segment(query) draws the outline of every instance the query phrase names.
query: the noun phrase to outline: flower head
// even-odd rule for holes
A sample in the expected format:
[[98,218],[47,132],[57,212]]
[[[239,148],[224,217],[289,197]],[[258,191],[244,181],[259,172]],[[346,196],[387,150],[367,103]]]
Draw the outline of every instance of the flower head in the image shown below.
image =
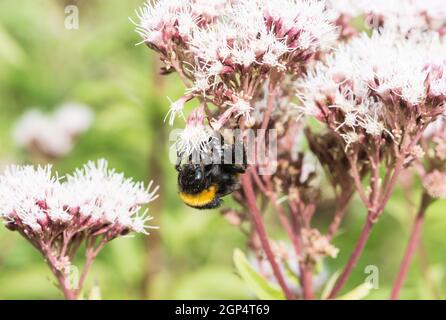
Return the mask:
[[[445,104],[446,83],[442,75],[446,65],[444,57],[446,53],[446,47],[435,34],[414,34],[409,40],[393,30],[375,31],[371,37],[365,34],[353,39],[348,43],[343,45],[324,62],[320,62],[304,79],[298,82],[299,95],[303,105],[299,107],[302,112],[312,115],[318,115],[321,120],[331,122],[333,126],[345,138],[347,145],[359,141],[361,134],[378,137],[384,134],[393,138],[392,132],[404,123],[397,124],[387,121],[393,117],[404,118],[408,121],[413,121],[418,115],[424,117],[424,121],[429,122],[441,114]],[[402,112],[401,117],[391,113]]]
[[305,256],[301,258],[304,259],[310,263],[315,264],[321,261],[324,257],[328,256],[332,258],[336,258],[339,251],[336,247],[334,247],[326,237],[320,234],[320,232],[316,229],[303,229],[302,232],[303,244],[305,248]]
[[33,241],[38,241],[41,237],[47,238],[55,236],[63,230],[73,234],[82,233],[83,237],[103,235],[109,240],[132,231],[146,233],[148,227],[144,224],[151,218],[145,214],[139,215],[142,206],[156,199],[158,187],[151,190],[152,182],[147,189],[141,183],[137,183],[108,168],[106,160],[100,160],[96,163],[90,162],[81,169],[76,170],[74,174],[61,178],[52,173],[51,166],[42,167],[24,166],[9,166],[0,177],[0,216],[5,220],[8,227],[15,230],[19,230]]
[[[190,99],[196,98],[217,110],[207,113],[207,123],[190,119],[176,146],[187,154],[194,151],[207,149],[210,132],[209,123],[216,130],[229,125],[236,130],[242,118],[248,127],[255,108],[255,99],[262,96],[261,92],[272,76],[276,79],[284,79],[284,75],[299,75],[312,60],[317,58],[320,53],[330,48],[337,36],[335,26],[331,23],[333,14],[322,1],[312,0],[281,0],[277,1],[257,0],[215,0],[211,1],[193,0],[162,0],[147,2],[137,13],[136,30],[141,36],[144,43],[159,54],[167,69],[177,71],[186,85],[186,96]],[[171,124],[176,114],[182,114],[183,99],[173,104],[168,115]]]
[[201,106],[192,112],[188,117],[186,126],[180,133],[174,145],[178,153],[181,157],[186,158],[194,154],[195,155],[207,154],[211,153],[213,146],[217,139],[214,132],[210,126],[204,123],[205,119],[204,109]]
[[68,135],[73,136],[77,136],[82,133],[88,130],[92,124],[93,118],[93,113],[90,108],[84,105],[78,103],[72,102],[61,104],[56,110],[53,115],[54,120]]
[[58,178],[52,175],[51,166],[41,167],[24,166],[22,167],[13,165],[8,167],[0,178],[0,215],[11,229],[21,229],[27,234],[34,234],[39,235],[48,227],[48,223],[53,219],[58,223],[64,211],[63,205],[60,200],[63,192],[62,187]]
[[147,229],[154,228],[147,223],[152,219],[145,210],[141,213],[141,207],[156,199],[158,187],[152,189],[152,181],[146,189],[143,184],[134,181],[108,167],[107,161],[101,159],[96,163],[90,162],[73,174],[63,178],[52,172],[51,166],[42,167],[24,166],[9,166],[0,177],[0,217],[9,229],[17,231],[40,251],[49,265],[66,297],[72,299],[78,297],[83,281],[79,281],[79,287],[69,288],[67,284],[67,278],[70,267],[80,246],[84,244],[87,262],[84,272],[88,271],[88,267],[106,243],[117,237],[133,232],[147,234]]
[[440,0],[418,1],[420,0],[375,0],[371,1],[367,0],[329,0],[328,4],[333,10],[337,12],[338,22],[345,21],[340,17],[355,18],[364,14],[369,27],[376,29],[382,27],[391,28],[399,31],[405,33],[415,30],[434,30],[442,32],[442,30],[446,24],[446,10],[444,5],[444,1]]
[[142,206],[149,203],[158,197],[156,194],[158,187],[151,190],[153,182],[150,182],[147,188],[140,182],[135,182],[131,179],[125,178],[122,173],[118,173],[113,169],[109,169],[107,161],[102,159],[96,163],[90,162],[81,169],[77,169],[73,174],[67,176],[65,185],[67,192],[75,195],[74,204],[78,210],[78,214],[84,217],[89,217],[89,224],[96,227],[104,225],[117,235],[133,231],[135,232],[146,233],[150,227],[144,224],[152,218],[145,212],[139,214]]
[[71,151],[75,141],[78,136],[88,130],[91,125],[93,117],[92,111],[87,107],[83,105],[75,103],[65,103],[58,108],[51,114],[45,114],[37,109],[31,109],[24,114],[15,125],[13,132],[13,138],[18,146],[25,148],[29,152],[35,152],[50,158],[55,158],[63,156]]
[[446,173],[435,170],[435,171],[432,172],[423,177],[423,186],[428,193],[432,198],[446,198]]

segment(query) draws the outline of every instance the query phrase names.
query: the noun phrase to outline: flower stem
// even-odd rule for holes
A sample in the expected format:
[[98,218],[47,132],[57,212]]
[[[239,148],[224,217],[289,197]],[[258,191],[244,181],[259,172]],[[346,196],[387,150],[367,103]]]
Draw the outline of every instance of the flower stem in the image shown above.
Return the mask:
[[328,297],[328,299],[334,299],[339,292],[343,287],[348,279],[353,269],[357,263],[371,232],[372,228],[374,224],[373,219],[371,219],[371,214],[369,213],[364,226],[361,232],[360,237],[342,273],[338,279],[336,283]]
[[58,279],[61,289],[62,290],[66,300],[77,300],[77,294],[75,291],[68,288],[66,286],[67,279],[65,277],[59,278],[58,276]]
[[282,273],[277,263],[273,253],[271,247],[262,219],[261,215],[256,203],[256,199],[249,171],[241,176],[241,182],[247,202],[248,207],[254,227],[258,235],[264,251],[270,264],[274,274],[287,299],[293,299],[293,296],[291,292],[286,283]]
[[262,122],[261,127],[262,130],[266,130],[268,127],[270,120],[273,108],[276,95],[275,89],[275,85],[274,83],[270,83],[268,88],[268,92],[266,108],[265,114]]
[[307,300],[312,300],[314,299],[313,288],[312,269],[307,266],[305,268],[301,268],[302,276],[302,287],[304,295],[304,299]]
[[391,294],[390,299],[394,300],[398,299],[399,294],[407,275],[411,262],[413,256],[418,246],[424,220],[426,210],[433,201],[431,197],[424,192],[422,199],[419,209],[415,218],[414,222],[405,253],[401,263],[400,268],[393,286]]
[[68,280],[65,274],[61,271],[57,269],[56,264],[57,266],[56,260],[54,256],[51,251],[50,247],[42,244],[42,252],[44,256],[45,260],[49,266],[51,271],[57,279],[59,286],[59,288],[62,292],[66,300],[77,300],[77,295],[76,291],[69,288]]
[[330,240],[334,237],[338,230],[344,217],[347,210],[348,205],[353,195],[353,191],[348,191],[345,195],[341,195],[336,206],[336,210],[334,215],[333,220],[329,226],[327,233],[327,239]]
[[94,248],[95,239],[93,238],[92,237],[91,242],[87,241],[86,248],[85,258],[85,263],[80,277],[78,283],[76,293],[78,296],[81,291],[88,275],[88,273],[95,259],[99,253],[105,245],[109,240],[108,238],[104,236],[100,241],[96,248],[95,246]]
[[84,284],[90,268],[95,258],[95,255],[91,253],[87,253],[86,258],[86,259],[83,270],[78,282],[77,289],[77,294],[79,294]]
[[379,157],[377,152],[372,162],[372,182],[371,186],[372,192],[369,200],[363,192],[360,176],[356,166],[356,158],[350,159],[350,163],[355,184],[356,189],[360,195],[363,202],[368,209],[366,222],[361,232],[360,237],[342,273],[328,297],[328,299],[334,299],[346,283],[353,269],[357,263],[361,254],[370,235],[373,226],[377,221],[383,212],[392,194],[398,180],[399,176],[404,169],[404,161],[407,155],[418,141],[422,132],[420,128],[414,138],[397,154],[392,174],[387,174],[385,181],[381,190],[379,180]]
[[[299,235],[294,232],[287,218],[283,207],[277,202],[277,198],[272,189],[270,183],[267,183],[268,187],[267,194],[274,206],[278,215],[280,221],[282,225],[286,231],[289,237],[292,242],[296,256],[299,260],[302,255],[302,250]],[[313,298],[313,292],[312,271],[308,272],[308,268],[303,261],[299,261],[299,268],[301,276],[300,281],[304,295],[304,299],[308,300]]]

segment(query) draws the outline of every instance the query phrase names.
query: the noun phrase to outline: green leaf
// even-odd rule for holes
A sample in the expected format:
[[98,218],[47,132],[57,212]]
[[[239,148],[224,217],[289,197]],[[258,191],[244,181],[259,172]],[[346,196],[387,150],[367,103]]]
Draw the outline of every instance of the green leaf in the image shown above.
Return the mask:
[[18,66],[23,60],[25,56],[24,51],[13,37],[0,25],[0,43],[2,43],[2,49],[0,52],[0,61],[4,61],[12,65]]
[[323,300],[327,299],[335,284],[340,274],[340,271],[338,270],[333,274],[327,282],[322,292],[321,297]]
[[259,299],[266,300],[284,300],[285,296],[278,286],[269,283],[263,276],[253,269],[245,255],[241,250],[235,248],[233,257],[235,266],[239,274],[249,287],[255,294]]
[[180,300],[189,299],[200,300],[205,299],[216,300],[239,299],[243,300],[248,299],[252,299],[252,295],[249,289],[241,278],[233,272],[233,268],[220,265],[214,264],[201,267],[180,277],[173,285],[168,283],[170,276],[166,274],[167,278],[163,279],[158,278],[157,283],[150,283],[151,291],[157,295],[150,297],[156,299],[169,299]]
[[360,300],[366,297],[370,292],[373,287],[373,285],[368,282],[365,282],[344,295],[337,298],[339,300]]

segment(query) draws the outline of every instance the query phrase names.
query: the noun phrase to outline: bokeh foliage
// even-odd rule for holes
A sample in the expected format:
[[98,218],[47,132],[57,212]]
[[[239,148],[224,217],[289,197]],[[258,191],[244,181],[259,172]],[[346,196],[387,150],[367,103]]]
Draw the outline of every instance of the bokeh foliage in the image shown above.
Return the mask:
[[[54,166],[61,174],[71,171],[86,161],[106,157],[112,166],[139,180],[154,179],[161,187],[161,197],[150,209],[159,228],[148,237],[136,236],[116,240],[106,247],[95,263],[88,279],[87,288],[99,283],[103,299],[173,298],[194,299],[247,299],[254,296],[236,274],[232,259],[234,248],[245,248],[245,237],[216,211],[195,211],[184,206],[177,198],[175,169],[168,160],[170,128],[162,122],[168,106],[167,94],[175,100],[183,93],[183,86],[173,74],[163,79],[157,75],[158,60],[143,46],[134,46],[140,41],[128,19],[143,0],[81,0],[72,2],[59,0],[17,0],[0,2],[0,167],[9,162],[29,163],[36,162],[11,142],[11,129],[16,119],[28,108],[37,106],[43,110],[50,110],[65,101],[79,101],[92,107],[95,112],[95,124],[80,140],[73,151],[66,158],[55,161]],[[398,190],[373,233],[364,253],[348,285],[350,289],[363,282],[367,275],[363,271],[368,264],[378,266],[380,273],[380,288],[372,291],[369,298],[387,298],[406,243],[413,212],[409,203],[418,201],[419,191],[414,189],[411,197]],[[20,236],[0,227],[0,299],[61,299],[42,257]],[[423,254],[416,257],[402,294],[402,298],[432,298],[434,293],[445,298],[446,252],[443,248],[446,229],[445,202],[437,202],[428,212],[422,247]],[[359,201],[354,201],[341,233],[333,242],[341,249],[338,260],[327,261],[326,268],[330,274],[341,268],[348,257],[361,229],[365,213]],[[64,6],[75,3],[80,9],[80,29],[68,31],[64,26]],[[322,205],[317,222],[323,229],[332,212],[330,203]],[[271,213],[268,222],[268,230],[278,239],[285,238]]]

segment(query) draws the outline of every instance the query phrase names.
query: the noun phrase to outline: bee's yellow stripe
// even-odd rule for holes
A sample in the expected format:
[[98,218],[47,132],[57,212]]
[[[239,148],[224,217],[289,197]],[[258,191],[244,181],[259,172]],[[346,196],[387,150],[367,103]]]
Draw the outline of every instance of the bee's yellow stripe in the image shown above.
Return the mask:
[[194,207],[200,207],[204,206],[208,204],[214,200],[216,195],[217,189],[215,185],[213,185],[208,188],[197,194],[191,194],[180,192],[179,195],[181,200],[188,205]]

